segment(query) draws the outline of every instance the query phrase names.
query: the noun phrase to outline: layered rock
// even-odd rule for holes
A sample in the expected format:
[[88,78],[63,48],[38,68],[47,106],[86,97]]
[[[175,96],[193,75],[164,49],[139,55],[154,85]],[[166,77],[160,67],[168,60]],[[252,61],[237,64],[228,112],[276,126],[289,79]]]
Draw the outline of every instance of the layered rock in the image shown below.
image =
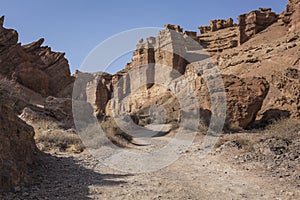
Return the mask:
[[227,20],[222,19],[212,20],[210,22],[210,26],[199,26],[198,29],[199,29],[201,34],[207,33],[210,32],[214,32],[222,29],[232,27],[236,25],[233,23],[233,19],[232,18],[228,18]]
[[[186,95],[194,93],[200,106],[202,111],[213,112],[212,109],[211,95],[205,81],[201,76],[201,72],[205,68],[209,67],[212,63],[207,63],[208,58],[205,52],[200,50],[192,51],[187,51],[190,44],[185,41],[180,41],[181,33],[177,37],[173,37],[169,30],[160,31],[158,38],[148,38],[146,42],[141,41],[137,46],[137,50],[134,52],[132,62],[127,65],[126,69],[119,72],[113,77],[112,82],[114,92],[116,99],[110,101],[108,105],[110,112],[106,112],[111,116],[111,110],[117,111],[117,114],[126,113],[139,113],[139,109],[147,112],[154,106],[162,107],[167,114],[167,121],[180,121],[182,109],[189,110],[189,104],[193,102],[193,95]],[[233,75],[224,75],[223,78],[227,100],[227,116],[225,124],[228,129],[233,129],[246,128],[255,120],[258,113],[269,90],[269,86],[266,80],[262,78],[240,78]],[[184,69],[183,73],[176,77],[168,76],[169,71],[159,70],[163,68],[160,63],[168,63],[169,70],[176,69],[179,63],[174,57],[176,48],[170,48],[171,57],[165,56],[161,53],[165,47],[164,43],[172,47],[178,45],[178,38],[181,43],[181,49],[187,61],[192,62]],[[147,83],[149,78],[155,80],[155,84],[150,87],[137,87]],[[218,92],[222,90],[221,85],[216,85],[214,90]],[[153,73],[147,73],[149,65],[154,67]],[[204,120],[208,122],[211,115],[207,114]],[[195,34],[187,32],[186,36]],[[193,85],[193,90],[188,86]],[[197,44],[194,38],[190,38]],[[178,105],[183,102],[186,105]],[[198,69],[193,66],[199,66]],[[193,55],[191,60],[190,54]],[[163,83],[160,87],[159,83]]]
[[221,52],[227,49],[230,49],[238,46],[238,27],[232,27],[213,32],[209,32],[198,35],[198,39],[200,43],[208,52],[212,53]]
[[8,190],[17,185],[24,183],[28,183],[30,180],[29,173],[30,165],[32,165],[34,160],[34,155],[37,150],[35,145],[34,138],[34,131],[32,127],[28,125],[23,121],[15,115],[13,108],[8,105],[7,99],[3,99],[3,97],[1,94],[0,111],[0,128],[1,132],[0,137],[0,161],[0,190]]
[[[59,93],[63,92],[74,80],[71,76],[67,59],[64,57],[64,53],[58,53],[51,51],[51,48],[47,47],[41,47],[44,40],[44,38],[30,44],[22,46],[18,41],[18,35],[16,31],[11,29],[7,29],[3,27],[4,17],[1,17],[0,22],[0,52],[1,58],[0,69],[0,73],[10,79],[15,80],[30,89],[45,96],[53,95],[54,96],[59,96]],[[71,95],[71,91],[67,92],[69,97]]]
[[182,74],[185,72],[186,61],[185,61],[184,57],[186,54],[186,48],[184,35],[181,33],[182,29],[178,26],[168,24],[165,25],[166,29],[159,32],[157,38],[151,37],[147,38],[145,42],[142,39],[139,43],[136,50],[133,54],[132,62],[128,64],[127,68],[129,69],[133,67],[143,66],[148,64],[151,69],[151,64],[159,64],[170,67]]
[[275,22],[276,22],[279,16],[275,13],[270,11],[272,10],[270,9],[265,9],[261,8],[260,10],[256,10],[251,12],[247,14],[240,15],[238,19],[239,23],[239,44],[242,44],[251,38],[256,34],[260,32]]

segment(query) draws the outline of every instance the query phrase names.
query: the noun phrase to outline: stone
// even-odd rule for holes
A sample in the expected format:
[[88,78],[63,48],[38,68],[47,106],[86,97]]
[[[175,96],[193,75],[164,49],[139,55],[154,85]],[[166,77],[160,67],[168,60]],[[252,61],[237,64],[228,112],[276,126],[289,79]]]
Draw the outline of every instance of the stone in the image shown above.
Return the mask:
[[34,131],[32,127],[28,125],[14,114],[13,108],[4,103],[8,103],[2,100],[1,100],[0,107],[0,128],[1,132],[0,137],[0,161],[0,186],[1,190],[9,190],[18,185],[22,183],[29,183],[30,181],[29,170],[34,161],[34,155],[37,151],[34,140]]
[[222,19],[212,20],[210,21],[210,25],[208,26],[199,26],[198,29],[199,29],[201,34],[212,32],[214,32],[222,29],[232,27],[236,25],[233,23],[233,19],[232,18],[228,18],[227,20]]
[[168,29],[173,30],[177,32],[181,32],[184,30],[178,25],[165,24],[165,28]]
[[198,35],[198,39],[200,43],[201,46],[205,48],[208,52],[213,53],[221,52],[227,49],[231,49],[238,46],[238,27],[230,27],[232,28],[227,28],[216,31],[213,33],[209,32]]
[[241,128],[245,129],[255,121],[256,117],[262,106],[264,100],[268,93],[269,89],[269,83],[263,78],[252,77],[244,78],[239,78],[233,75],[223,75],[224,86],[225,88],[227,105],[226,128],[233,129],[237,128]]
[[112,75],[105,73],[92,73],[93,79],[90,80],[86,86],[87,100],[94,108],[96,115],[101,115],[105,114],[106,107],[108,102],[111,98],[112,92]]
[[[0,35],[0,52],[1,57],[0,70],[0,74],[5,76],[8,80],[15,80],[24,86],[44,96],[60,96],[60,92],[70,97],[71,95],[71,91],[68,86],[74,82],[74,77],[71,76],[67,59],[64,57],[64,53],[58,53],[51,51],[51,48],[47,47],[40,47],[45,40],[42,38],[35,42],[23,46],[18,43],[18,34],[15,30],[3,28],[4,17],[1,18]],[[63,93],[66,88],[68,88],[70,94]]]
[[289,0],[289,3],[287,7],[287,12],[291,12],[292,14],[289,20],[290,22],[290,27],[289,31],[292,32],[296,33],[298,32],[299,34],[300,20],[300,1],[298,0]]
[[13,74],[16,78],[16,81],[29,88],[43,95],[45,95],[49,94],[49,81],[50,83],[49,77],[46,73],[33,66],[30,62],[24,62],[19,65],[16,72]]
[[300,72],[298,69],[294,68],[288,68],[282,72],[274,72],[271,78],[271,84],[280,91],[281,95],[277,97],[277,98],[273,100],[275,108],[288,111],[292,117],[296,117],[299,118],[300,116],[300,84]]
[[249,13],[241,15],[238,17],[239,25],[239,44],[243,44],[255,35],[268,27],[278,20],[279,15],[273,12],[270,11],[272,10],[266,9],[267,11],[266,13],[265,9],[261,9],[259,10],[252,11]]
[[[64,122],[68,121],[72,124],[73,117],[72,114],[72,99],[68,98],[58,98],[50,96],[48,97],[47,97],[45,101],[44,110],[50,113],[56,120],[61,122],[66,121]],[[70,128],[73,126],[71,125],[68,127]]]

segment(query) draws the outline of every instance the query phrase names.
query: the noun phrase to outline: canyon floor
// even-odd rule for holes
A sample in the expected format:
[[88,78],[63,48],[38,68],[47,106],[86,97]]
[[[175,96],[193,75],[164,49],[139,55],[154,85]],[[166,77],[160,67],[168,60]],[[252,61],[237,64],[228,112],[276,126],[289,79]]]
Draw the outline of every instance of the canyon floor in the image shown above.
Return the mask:
[[[131,174],[120,172],[107,167],[95,159],[86,151],[79,154],[56,152],[40,153],[38,165],[34,168],[33,184],[29,187],[16,187],[14,192],[5,194],[2,198],[7,199],[86,199],[300,199],[300,194],[299,189],[300,185],[286,178],[278,178],[275,171],[269,171],[258,167],[253,164],[238,164],[237,160],[240,154],[238,149],[232,148],[221,150],[214,150],[204,158],[199,157],[199,151],[203,137],[198,135],[188,150],[180,153],[180,158],[175,162],[169,166],[154,172],[149,173]],[[155,137],[151,140],[155,143],[167,141],[169,136]],[[142,150],[150,147],[144,146],[139,146]],[[299,175],[299,171],[295,173]]]

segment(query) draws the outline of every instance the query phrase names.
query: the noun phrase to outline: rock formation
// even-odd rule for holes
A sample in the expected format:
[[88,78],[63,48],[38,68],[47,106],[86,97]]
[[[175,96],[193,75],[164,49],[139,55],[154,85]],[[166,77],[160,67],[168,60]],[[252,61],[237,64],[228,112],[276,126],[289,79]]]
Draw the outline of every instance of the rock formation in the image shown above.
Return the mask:
[[226,19],[228,20],[219,19],[215,20],[211,20],[210,22],[210,26],[199,26],[198,29],[199,29],[201,34],[210,32],[214,32],[222,29],[231,27],[235,26],[233,22],[233,19],[231,18]]
[[240,15],[238,19],[239,23],[239,44],[242,44],[248,40],[256,34],[263,30],[272,24],[277,21],[278,17],[277,13],[271,12],[271,9],[265,9],[261,8],[260,10],[256,10],[251,12],[247,14]]
[[[32,128],[17,117],[14,112],[22,113],[21,118],[37,129],[66,129],[73,128],[72,103],[82,108],[81,110],[91,115],[95,114],[100,120],[119,114],[129,113],[136,123],[167,122],[179,122],[184,115],[191,116],[199,112],[203,121],[209,126],[211,116],[217,112],[213,106],[216,99],[216,95],[224,92],[225,97],[221,96],[220,103],[226,102],[226,111],[225,128],[229,130],[244,129],[250,127],[256,119],[266,123],[285,117],[300,117],[300,106],[299,57],[300,37],[298,32],[300,5],[299,0],[289,0],[288,9],[279,16],[268,8],[262,8],[240,16],[238,25],[234,24],[232,19],[210,21],[210,26],[199,27],[201,34],[191,31],[184,31],[179,25],[165,24],[166,29],[159,32],[157,37],[150,37],[145,40],[140,40],[133,54],[131,62],[122,70],[113,75],[101,72],[92,74],[77,71],[75,77],[71,77],[68,62],[62,53],[53,52],[50,47],[43,47],[44,38],[25,46],[18,43],[18,34],[15,30],[3,28],[4,17],[0,18],[0,80],[12,80],[18,89],[13,91],[19,95],[6,96],[0,92],[0,119],[1,141],[0,166],[1,170],[0,187],[10,187],[27,180],[27,166],[33,162],[33,155],[36,150],[33,139],[34,132]],[[214,81],[215,70],[219,70],[222,83]],[[79,112],[84,129],[91,122],[86,119],[82,119]],[[196,101],[198,110],[192,109],[189,105]],[[107,127],[114,129],[116,125],[108,121]],[[151,113],[155,113],[156,119],[148,121]],[[47,122],[43,127],[39,125],[43,120]],[[72,94],[73,84],[78,88]],[[13,105],[5,99],[14,99]],[[73,95],[74,102],[69,98]]]
[[176,25],[166,24],[165,27],[167,29],[173,30],[177,32],[183,32],[183,29],[178,25]]
[[34,131],[32,127],[27,124],[15,115],[14,110],[11,106],[12,101],[11,103],[7,98],[6,94],[3,94],[3,90],[4,89],[0,88],[0,127],[0,150],[1,148],[0,155],[0,190],[8,190],[17,185],[23,183],[27,183],[30,181],[29,172],[29,167],[33,164],[34,160],[34,155],[37,151],[34,140]]
[[[115,100],[111,101],[107,104],[106,114],[111,115],[111,110],[115,110],[119,114],[128,112],[132,114],[137,113],[141,110],[148,111],[154,105],[162,106],[167,114],[167,121],[180,120],[180,112],[183,107],[179,103],[178,97],[182,95],[188,97],[185,92],[189,91],[184,82],[188,80],[196,94],[201,109],[206,110],[212,110],[209,90],[207,88],[205,80],[199,75],[206,64],[201,62],[207,58],[197,50],[191,51],[189,47],[190,43],[186,42],[185,36],[192,35],[193,37],[189,39],[200,46],[195,39],[195,34],[190,32],[175,32],[172,30],[167,29],[163,31],[160,31],[157,38],[148,38],[146,42],[140,41],[135,52],[133,54],[132,62],[126,65],[126,69],[122,70],[112,77],[112,83]],[[231,75],[224,75],[223,78],[227,99],[227,110],[226,127],[229,129],[247,128],[256,118],[257,114],[261,108],[269,89],[269,84],[265,79],[253,77],[244,79]],[[161,79],[157,76],[162,73],[157,73],[162,66],[159,64],[164,64],[171,68],[179,71],[179,76],[167,79],[166,75]],[[147,85],[151,79],[158,82],[162,79],[166,86],[161,86],[153,84],[149,87],[134,88],[138,85]],[[179,62],[176,58],[177,52],[185,56],[186,63],[191,62],[186,67]],[[167,45],[172,48],[165,48],[170,51],[166,54],[163,50]],[[167,88],[174,88],[171,93]],[[193,66],[201,66],[197,69]],[[190,54],[194,56],[191,60]],[[209,122],[209,119],[204,120]],[[170,25],[168,27],[175,27]]]
[[223,79],[226,92],[227,102],[226,127],[230,129],[239,128],[246,128],[254,122],[256,118],[257,114],[260,110],[263,104],[263,102],[268,93],[269,89],[269,84],[265,79],[261,78],[255,78],[257,77],[241,79],[233,75],[224,75]]
[[[70,75],[70,71],[67,59],[64,58],[64,53],[56,53],[51,51],[51,48],[47,47],[40,47],[45,39],[41,39],[36,42],[22,46],[18,41],[18,34],[15,30],[3,28],[4,17],[0,17],[0,42],[1,48],[0,50],[1,54],[0,73],[10,79],[15,80],[25,86],[45,96],[53,95],[54,96],[58,96],[73,82],[73,78]],[[68,95],[71,96],[71,90]]]
[[272,83],[276,88],[280,90],[282,96],[278,96],[275,100],[274,98],[274,106],[278,106],[276,108],[281,110],[285,109],[286,110],[290,110],[290,114],[295,117],[300,117],[300,73],[299,69],[292,68],[288,68],[283,72],[275,72],[272,77]]
[[300,1],[298,0],[289,0],[286,10],[287,11],[283,13],[283,21],[290,24],[290,28],[289,31],[292,32],[299,32],[300,22]]
[[198,40],[199,38],[200,43],[208,52],[212,53],[221,52],[226,49],[230,49],[238,46],[238,28],[236,27],[230,27],[232,28],[224,29],[220,30],[212,33],[213,32],[209,32],[202,34],[198,35]]

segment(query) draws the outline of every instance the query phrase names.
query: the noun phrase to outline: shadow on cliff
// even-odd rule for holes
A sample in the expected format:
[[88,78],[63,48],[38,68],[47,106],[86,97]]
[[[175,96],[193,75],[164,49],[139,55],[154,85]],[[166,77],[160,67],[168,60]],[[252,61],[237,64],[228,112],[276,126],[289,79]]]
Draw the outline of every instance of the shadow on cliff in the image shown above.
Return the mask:
[[[73,159],[70,157],[58,157],[54,156],[44,153],[40,153],[37,157],[37,161],[32,171],[33,177],[33,184],[29,187],[28,192],[31,198],[54,199],[76,199],[87,200],[92,199],[89,195],[89,186],[99,186],[103,187],[108,186],[112,187],[128,183],[122,179],[132,175],[128,174],[105,174],[99,173],[91,169],[88,169],[79,164],[77,160]],[[91,163],[86,160],[80,161],[84,163],[90,163],[87,165],[97,165],[95,163]]]

